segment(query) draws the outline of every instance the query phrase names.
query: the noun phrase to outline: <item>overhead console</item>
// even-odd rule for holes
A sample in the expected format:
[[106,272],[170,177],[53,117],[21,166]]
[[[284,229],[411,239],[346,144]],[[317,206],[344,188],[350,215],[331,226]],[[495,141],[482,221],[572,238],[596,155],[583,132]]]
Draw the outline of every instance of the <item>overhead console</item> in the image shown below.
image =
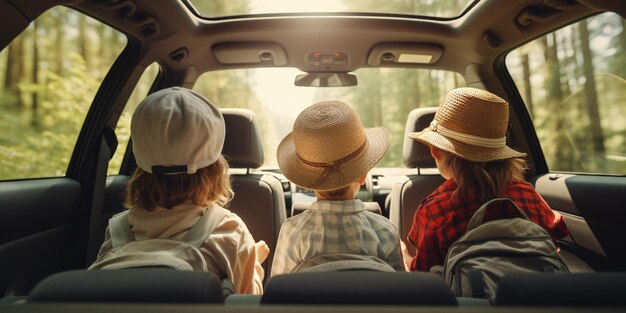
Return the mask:
[[367,62],[370,66],[400,66],[405,67],[412,64],[416,65],[433,64],[437,62],[443,53],[443,47],[439,45],[427,43],[379,43],[374,46],[368,55]]
[[224,43],[215,44],[212,48],[213,53],[218,61],[223,64],[261,64],[269,66],[281,66],[287,64],[287,57],[284,49],[280,44],[269,42],[228,42]]

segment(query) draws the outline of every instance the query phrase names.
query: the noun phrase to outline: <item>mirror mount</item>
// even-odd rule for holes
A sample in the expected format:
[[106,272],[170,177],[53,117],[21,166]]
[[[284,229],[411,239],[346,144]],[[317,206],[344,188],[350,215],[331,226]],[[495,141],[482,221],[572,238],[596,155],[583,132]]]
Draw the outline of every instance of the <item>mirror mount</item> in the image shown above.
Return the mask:
[[295,79],[295,86],[316,87],[334,87],[357,86],[357,78],[354,74],[343,72],[312,72],[298,75]]

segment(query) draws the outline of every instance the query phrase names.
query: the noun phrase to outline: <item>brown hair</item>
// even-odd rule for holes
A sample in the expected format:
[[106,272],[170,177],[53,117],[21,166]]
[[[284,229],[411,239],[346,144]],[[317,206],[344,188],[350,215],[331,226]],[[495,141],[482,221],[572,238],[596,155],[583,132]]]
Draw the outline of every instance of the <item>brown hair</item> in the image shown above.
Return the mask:
[[196,205],[208,205],[213,202],[224,207],[232,198],[233,194],[230,184],[229,166],[225,159],[221,156],[216,162],[206,167],[197,170],[196,174],[178,174],[172,175],[147,173],[138,167],[128,185],[125,204],[127,208],[139,208],[152,211],[157,207],[161,207],[169,209],[186,201],[190,201]]
[[457,184],[457,189],[453,192],[453,197],[468,198],[470,192],[477,192],[480,201],[485,202],[491,199],[502,196],[506,187],[513,180],[523,180],[527,166],[525,160],[518,158],[485,162],[474,162],[468,161],[448,152],[438,149],[441,155],[441,164],[453,177]]
[[332,190],[319,191],[316,191],[318,194],[326,198],[332,198],[341,196],[345,194],[349,190],[351,186],[349,185],[336,189]]

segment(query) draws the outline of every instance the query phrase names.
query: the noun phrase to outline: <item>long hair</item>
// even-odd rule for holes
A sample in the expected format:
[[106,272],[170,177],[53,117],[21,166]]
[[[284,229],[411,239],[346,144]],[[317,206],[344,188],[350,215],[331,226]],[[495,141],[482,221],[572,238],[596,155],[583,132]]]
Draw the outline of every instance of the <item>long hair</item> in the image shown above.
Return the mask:
[[172,175],[147,173],[138,167],[128,185],[125,206],[129,208],[139,208],[152,211],[157,207],[169,209],[190,200],[194,205],[208,205],[212,202],[224,207],[232,198],[233,194],[230,183],[229,167],[227,162],[222,156],[212,165],[199,169],[195,174],[178,174]]
[[504,160],[485,162],[474,162],[468,161],[448,152],[438,149],[441,154],[441,164],[453,177],[457,184],[457,189],[453,192],[453,197],[460,197],[456,199],[467,199],[471,191],[477,193],[479,200],[484,203],[491,199],[503,196],[506,186],[514,180],[524,180],[524,174],[527,169],[526,161],[520,158],[515,158]]

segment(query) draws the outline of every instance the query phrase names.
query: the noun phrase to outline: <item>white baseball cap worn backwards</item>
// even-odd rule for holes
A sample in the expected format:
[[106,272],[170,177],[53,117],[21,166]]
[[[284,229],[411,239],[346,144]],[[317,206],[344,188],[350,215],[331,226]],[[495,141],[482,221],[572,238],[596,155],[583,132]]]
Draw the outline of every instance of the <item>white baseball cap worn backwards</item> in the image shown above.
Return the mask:
[[131,124],[132,148],[138,167],[149,173],[158,174],[194,174],[198,170],[214,163],[220,158],[225,136],[225,126],[223,117],[219,110],[201,95],[191,90],[181,87],[173,87],[158,91],[146,97],[138,106],[132,117]]

